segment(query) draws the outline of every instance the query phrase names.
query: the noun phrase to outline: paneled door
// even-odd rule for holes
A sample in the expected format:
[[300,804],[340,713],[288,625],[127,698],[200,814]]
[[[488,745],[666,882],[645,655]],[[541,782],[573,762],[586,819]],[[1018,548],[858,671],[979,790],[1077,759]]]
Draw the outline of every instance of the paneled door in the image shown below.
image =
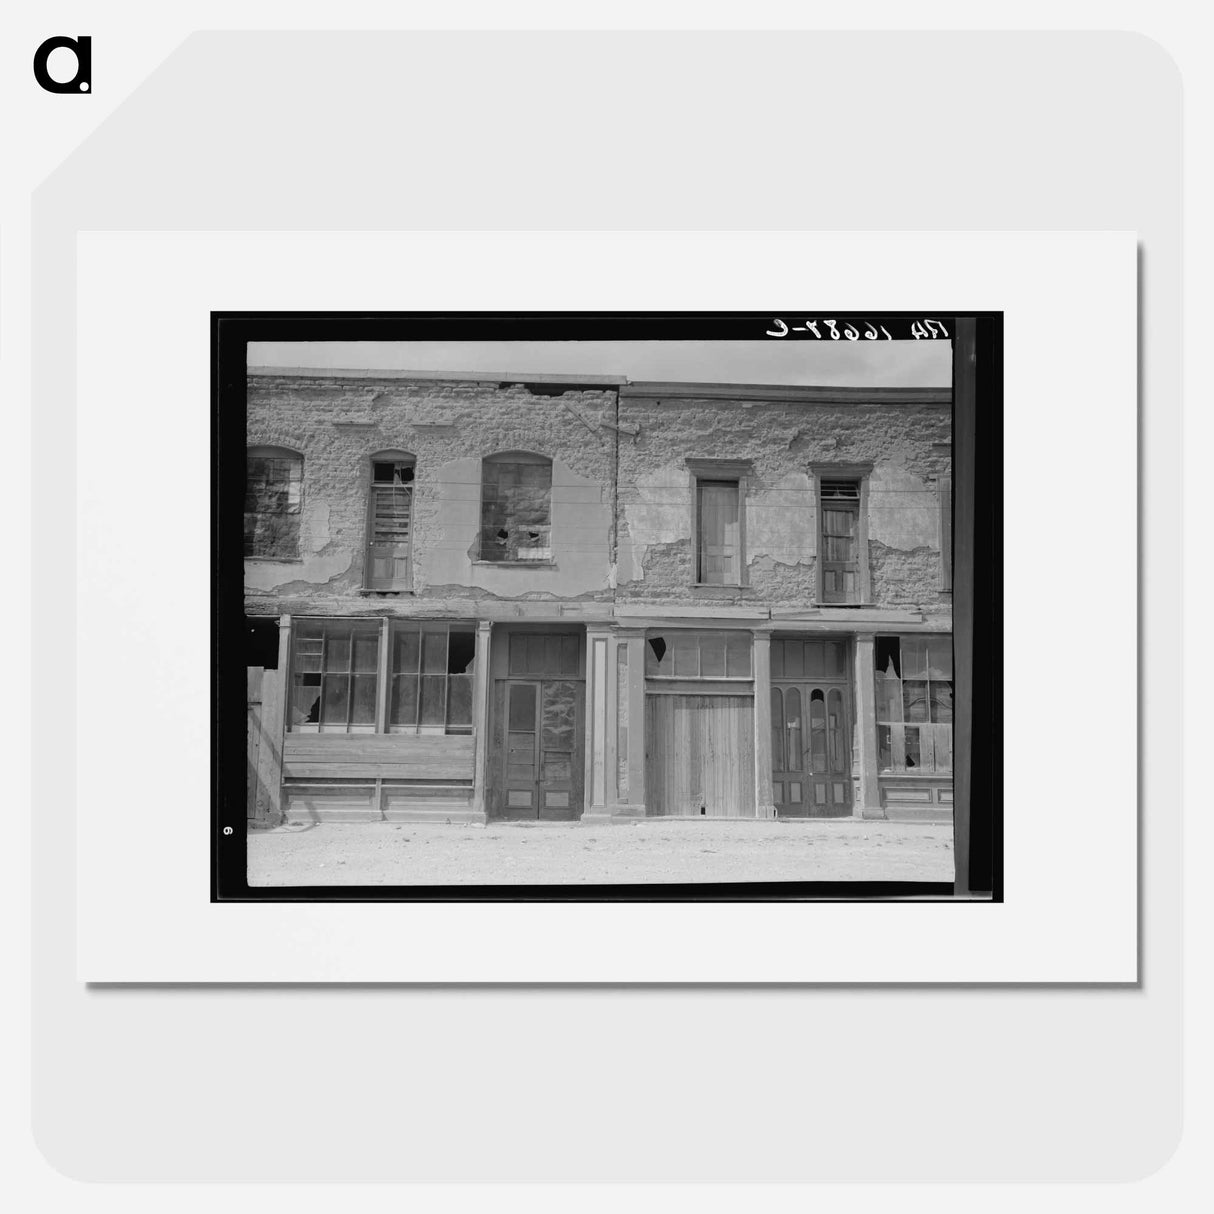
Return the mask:
[[583,753],[579,738],[583,684],[572,680],[509,680],[504,682],[505,743],[503,757],[504,768],[499,811],[500,818],[519,820],[567,820],[577,818],[581,813],[579,769]]
[[851,815],[852,809],[850,723],[851,717],[847,685],[815,682],[779,683],[771,687],[773,797],[779,817],[826,817]]

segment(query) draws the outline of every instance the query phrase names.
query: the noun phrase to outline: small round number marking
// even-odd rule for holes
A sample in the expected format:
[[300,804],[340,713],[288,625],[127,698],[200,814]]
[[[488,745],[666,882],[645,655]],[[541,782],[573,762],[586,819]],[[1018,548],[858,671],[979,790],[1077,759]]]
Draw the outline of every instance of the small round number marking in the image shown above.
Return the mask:
[[226,836],[231,836],[233,833],[233,829],[230,825],[223,828],[223,834]]

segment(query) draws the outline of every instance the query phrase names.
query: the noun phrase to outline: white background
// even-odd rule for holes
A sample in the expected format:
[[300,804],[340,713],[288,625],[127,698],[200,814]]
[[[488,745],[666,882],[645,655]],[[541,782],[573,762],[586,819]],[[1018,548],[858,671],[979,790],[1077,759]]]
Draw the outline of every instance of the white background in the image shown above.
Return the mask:
[[[1209,1186],[1211,1119],[1210,970],[1203,877],[1212,839],[1208,815],[1191,814],[1186,839],[1190,1025],[1186,1046],[1186,1130],[1180,1138],[1180,849],[1176,735],[1177,619],[1179,198],[1155,176],[1109,191],[1108,167],[1140,168],[1142,140],[1100,120],[1105,96],[1093,97],[1084,48],[1070,48],[1044,76],[1021,40],[999,33],[1007,58],[1023,67],[1020,83],[969,81],[953,125],[975,109],[1009,115],[1024,135],[1000,142],[996,158],[1006,169],[973,200],[940,182],[947,140],[931,130],[907,143],[887,191],[849,189],[865,175],[865,141],[847,166],[832,146],[823,181],[802,168],[799,192],[725,172],[704,192],[688,171],[590,207],[584,190],[560,202],[586,226],[609,226],[611,208],[681,210],[683,227],[719,226],[722,197],[748,228],[792,216],[809,226],[889,226],[892,209],[916,227],[1136,227],[1147,230],[1147,278],[1166,298],[1146,308],[1149,489],[1148,630],[1152,646],[1144,745],[1163,761],[1150,765],[1143,989],[1132,992],[1038,991],[584,992],[389,990],[84,991],[73,982],[72,840],[39,820],[34,953],[33,1138],[23,1059],[32,1021],[17,980],[9,987],[14,1081],[6,1086],[7,1183],[30,1208],[200,1209],[289,1199],[294,1209],[387,1208],[407,1199],[434,1210],[517,1202],[530,1210],[695,1202],[696,1209],[917,1206],[1007,1209],[1098,1200],[1103,1209],[1194,1209]],[[0,350],[7,402],[28,399],[29,190],[91,132],[193,27],[333,26],[327,6],[215,1],[205,6],[71,5],[7,17],[0,58],[7,167],[1,251]],[[915,7],[918,28],[1139,29],[1161,46],[1128,37],[1121,88],[1150,124],[1169,73],[1184,73],[1191,217],[1211,214],[1209,44],[1187,3],[1026,2],[1011,8],[928,2]],[[75,1185],[64,1176],[163,1179],[338,1177],[369,1180],[408,1173],[419,1145],[451,1144],[432,1154],[432,1175],[705,1179],[719,1161],[751,1180],[820,1177],[1029,1180],[1148,1178],[1145,1183],[1107,1187],[876,1186],[570,1189],[233,1188]],[[585,17],[558,6],[348,5],[340,13],[349,26],[581,23],[674,27],[688,19],[681,6],[620,4]],[[108,53],[87,110],[36,91],[27,67],[31,48],[50,33],[92,32]],[[834,5],[772,3],[749,18],[775,28],[907,27],[906,7],[874,0],[861,11]],[[15,861],[3,886],[8,973],[29,973],[28,818],[16,812],[7,838]],[[1195,223],[1188,232],[1187,325],[1192,369],[1207,345],[1210,230]],[[1201,538],[1210,422],[1200,400],[1190,413],[1186,446],[1191,532]],[[14,569],[24,562],[27,509],[20,456],[4,481]],[[696,1115],[654,1128],[660,1111],[729,1107],[736,1127],[725,1150]],[[1187,729],[1193,776],[1208,744],[1209,710],[1194,680]],[[1033,101],[1039,94],[1092,124],[1092,140],[1076,140]],[[824,131],[780,112],[787,147],[820,149]],[[1110,591],[1100,584],[1069,622],[1078,637]],[[694,21],[731,27],[735,7],[699,3]],[[19,585],[8,600],[18,637],[28,630]],[[24,448],[29,420],[11,409],[11,447]],[[908,117],[907,94],[885,92],[890,121]],[[20,755],[27,718],[18,705],[8,733]],[[1208,562],[1195,549],[1193,594],[1203,592]],[[226,85],[220,73],[196,99],[205,108]],[[38,614],[56,616],[56,602],[39,586]],[[289,115],[293,98],[277,90],[266,99]],[[9,653],[8,677],[21,679],[21,648]],[[317,80],[300,77],[294,96],[316,90]],[[516,191],[536,165],[515,165]],[[1127,205],[1149,222],[1125,221]]]
[[[78,525],[77,708],[79,893],[77,977],[87,981],[1130,982],[1137,980],[1135,719],[1132,713],[1072,712],[1028,763],[1009,755],[1005,781],[1005,902],[997,905],[773,904],[255,904],[217,908],[207,901],[209,853],[199,833],[209,814],[210,671],[198,654],[209,625],[209,568],[170,554],[207,552],[209,537],[209,311],[228,299],[247,311],[328,310],[747,310],[804,293],[844,312],[912,310],[927,297],[1005,314],[1005,577],[1008,588],[1005,712],[1011,741],[1039,728],[1044,674],[1058,705],[1133,702],[1136,614],[1133,596],[1111,596],[1084,635],[1090,661],[1076,655],[1053,596],[1015,594],[1017,586],[1061,585],[1134,560],[1136,456],[1135,327],[1136,260],[1133,234],[431,233],[134,234],[84,232],[78,241]],[[1042,461],[1042,435],[1060,453],[1088,443],[1093,402],[1100,402],[1101,458],[1052,478],[1048,495],[1025,490]],[[149,508],[149,471],[163,466],[164,410],[175,413],[172,508]],[[1085,520],[1099,500],[1100,526],[1084,526],[1084,549],[1053,541],[1059,517]],[[174,610],[133,571],[148,565],[148,553],[161,553]],[[113,804],[156,826],[153,843],[114,829]],[[138,654],[139,679],[112,678],[114,650]],[[1065,339],[1049,340],[1049,327],[1065,316]],[[1075,762],[1075,756],[1112,755],[1117,763]],[[1083,898],[1075,897],[1074,873],[1083,871]],[[476,269],[452,277],[457,262]]]

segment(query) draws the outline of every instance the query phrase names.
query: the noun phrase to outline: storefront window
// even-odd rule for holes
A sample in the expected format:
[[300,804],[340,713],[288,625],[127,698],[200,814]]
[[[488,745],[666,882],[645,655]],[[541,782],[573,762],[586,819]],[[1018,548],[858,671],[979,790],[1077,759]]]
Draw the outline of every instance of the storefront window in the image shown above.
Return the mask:
[[879,769],[884,772],[952,772],[953,701],[952,636],[931,635],[876,638],[876,707]]

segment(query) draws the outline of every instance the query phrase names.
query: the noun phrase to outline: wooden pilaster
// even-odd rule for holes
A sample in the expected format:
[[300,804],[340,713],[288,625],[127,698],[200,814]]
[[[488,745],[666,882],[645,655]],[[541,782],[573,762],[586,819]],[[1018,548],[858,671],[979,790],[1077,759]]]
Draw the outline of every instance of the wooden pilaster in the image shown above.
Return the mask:
[[856,700],[856,724],[859,765],[859,789],[852,816],[871,818],[885,818],[885,812],[881,802],[877,740],[875,674],[875,636],[871,634],[857,634],[855,641],[854,681]]
[[477,628],[475,645],[473,699],[473,728],[475,744],[474,759],[472,812],[476,821],[487,822],[489,809],[488,790],[488,754],[491,740],[489,714],[490,661],[491,621],[480,621]]
[[755,816],[759,818],[776,818],[773,791],[771,724],[771,670],[770,661],[771,631],[766,629],[755,629],[753,635],[754,710]]

